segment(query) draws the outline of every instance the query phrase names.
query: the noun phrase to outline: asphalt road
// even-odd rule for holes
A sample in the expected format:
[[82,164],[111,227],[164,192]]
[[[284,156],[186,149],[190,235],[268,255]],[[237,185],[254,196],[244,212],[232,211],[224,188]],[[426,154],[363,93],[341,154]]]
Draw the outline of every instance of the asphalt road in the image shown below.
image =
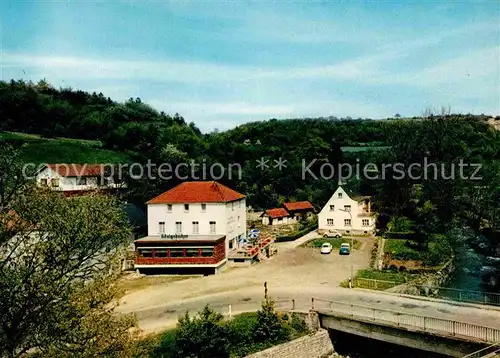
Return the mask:
[[[445,302],[435,301],[423,301],[374,291],[316,286],[299,288],[270,287],[268,293],[276,301],[279,308],[291,308],[291,299],[295,299],[296,309],[307,310],[311,308],[311,297],[342,302],[348,304],[360,305],[420,315],[459,321],[500,329],[500,310],[484,310],[479,308],[453,305]],[[230,305],[232,314],[257,310],[264,297],[264,291],[263,287],[259,289],[253,288],[215,294],[172,302],[132,311],[136,314],[141,329],[146,333],[163,329],[174,325],[177,321],[178,316],[183,314],[187,311],[196,312],[207,304],[221,313],[228,314]],[[328,307],[327,303],[320,300],[315,300],[315,308],[319,309]],[[343,310],[364,311],[355,307],[344,306],[339,308]],[[288,302],[282,302],[283,299],[290,299]]]

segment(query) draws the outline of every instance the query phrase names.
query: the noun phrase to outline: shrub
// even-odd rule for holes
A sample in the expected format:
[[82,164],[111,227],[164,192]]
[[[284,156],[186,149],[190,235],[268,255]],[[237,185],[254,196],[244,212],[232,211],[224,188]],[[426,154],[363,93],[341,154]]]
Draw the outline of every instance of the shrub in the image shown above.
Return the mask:
[[229,334],[227,325],[223,321],[223,315],[214,311],[207,306],[195,317],[191,318],[188,312],[182,317],[179,318],[175,340],[175,348],[177,356],[184,357],[193,357],[202,358],[221,357],[219,358],[229,357]]
[[240,315],[236,316],[228,323],[229,331],[229,338],[232,344],[236,345],[242,342],[249,342],[253,340],[253,336],[254,328],[257,323],[257,314],[254,312],[250,312],[248,313],[244,313]]
[[[176,357],[176,350],[175,346],[176,336],[176,329],[172,329],[166,331],[160,335],[158,339],[159,343],[154,346],[150,351],[149,356],[152,357],[173,358]],[[136,356],[139,357],[145,357],[144,353]]]
[[257,322],[254,331],[254,337],[256,342],[268,342],[277,343],[285,341],[290,336],[290,331],[287,326],[285,326],[274,309],[274,302],[267,298],[262,304],[261,309],[257,313]]
[[292,328],[295,332],[293,333],[300,333],[298,334],[304,333],[308,333],[309,331],[308,327],[304,319],[299,315],[295,313],[293,313],[291,317],[292,318],[290,324]]

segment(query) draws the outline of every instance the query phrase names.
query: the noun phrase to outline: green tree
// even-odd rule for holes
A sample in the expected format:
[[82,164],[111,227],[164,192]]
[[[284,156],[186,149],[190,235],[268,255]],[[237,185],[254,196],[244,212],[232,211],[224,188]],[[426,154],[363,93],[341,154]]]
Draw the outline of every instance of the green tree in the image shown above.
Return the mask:
[[175,344],[176,352],[179,357],[207,358],[218,357],[222,358],[229,357],[229,333],[227,325],[223,322],[223,315],[216,312],[207,305],[203,310],[194,317],[190,317],[189,312],[179,318],[175,340]]
[[[114,284],[122,251],[129,238],[127,220],[116,199],[100,195],[68,199],[55,191],[38,189],[29,182],[25,182],[13,195],[4,196],[0,211],[0,321],[0,356],[18,357],[30,352],[38,353],[42,356],[124,356],[132,340],[130,329],[135,325],[134,317],[114,315],[113,310],[120,295]],[[4,177],[18,176],[19,164],[5,169]],[[14,190],[10,185],[18,182],[6,179],[7,192]],[[12,153],[2,152],[0,158],[10,157]]]
[[276,343],[285,341],[288,338],[289,332],[286,325],[284,324],[275,310],[275,305],[274,301],[270,299],[266,299],[262,304],[261,309],[257,313],[257,320],[254,330],[255,342],[269,342]]

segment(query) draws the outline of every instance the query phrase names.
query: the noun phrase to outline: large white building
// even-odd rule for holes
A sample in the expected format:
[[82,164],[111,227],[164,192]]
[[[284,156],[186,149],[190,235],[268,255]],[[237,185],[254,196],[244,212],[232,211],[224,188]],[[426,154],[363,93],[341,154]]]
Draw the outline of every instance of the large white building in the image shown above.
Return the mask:
[[[204,266],[208,264],[216,268],[226,264],[228,251],[236,247],[238,239],[246,236],[246,203],[245,196],[219,183],[213,181],[203,182],[185,182],[147,202],[148,237],[135,241],[138,248],[137,267],[141,268],[158,267],[164,268],[186,266]],[[152,256],[144,256],[139,248],[146,242],[153,244],[160,250],[168,247],[167,257],[159,257],[153,252]],[[201,249],[204,244],[204,250],[212,250],[214,253],[210,260],[203,258],[201,250],[198,256],[194,250]],[[172,257],[172,253],[177,253],[178,247],[183,247],[183,256]]]
[[334,230],[347,233],[370,234],[374,233],[375,229],[376,218],[374,214],[371,210],[371,204],[370,197],[366,196],[358,196],[351,194],[340,185],[335,192],[323,208],[318,215],[318,229],[322,231]]

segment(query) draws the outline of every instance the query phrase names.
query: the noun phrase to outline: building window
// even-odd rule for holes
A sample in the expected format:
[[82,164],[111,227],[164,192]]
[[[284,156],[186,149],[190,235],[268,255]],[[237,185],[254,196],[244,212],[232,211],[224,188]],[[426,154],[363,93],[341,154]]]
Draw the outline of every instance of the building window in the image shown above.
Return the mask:
[[76,180],[76,185],[80,186],[87,185],[87,178],[85,177],[77,177]]
[[155,249],[154,254],[155,257],[166,257],[168,256],[167,249]]
[[335,205],[330,205],[330,211],[334,211],[335,209]]
[[213,249],[211,248],[205,248],[201,249],[201,256],[204,257],[212,257],[213,255]]
[[167,204],[167,212],[172,212],[172,204]]
[[201,204],[201,210],[202,212],[206,212],[206,204],[202,203],[204,204]]
[[362,219],[362,225],[365,226],[369,226],[369,219]]
[[238,224],[238,228],[239,227],[241,226],[240,216],[238,216],[238,222],[237,220]]
[[177,222],[175,223],[176,225],[176,232],[177,234],[181,234],[182,232],[182,222]]
[[198,234],[199,232],[199,223],[198,221],[194,221],[192,222],[193,228],[193,234]]
[[57,178],[53,178],[51,181],[51,186],[54,187],[59,187],[59,179]]
[[184,249],[176,248],[174,249],[170,249],[169,252],[169,256],[172,257],[184,257]]
[[48,185],[48,180],[46,179],[41,179],[40,181],[41,185],[46,186]]
[[338,198],[341,199],[342,199],[342,193],[338,193]]
[[344,226],[346,226],[350,227],[351,225],[351,219],[344,219]]
[[199,257],[200,253],[198,248],[190,248],[186,249],[186,257]]
[[348,212],[352,211],[351,210],[351,205],[344,205],[344,210]]
[[159,232],[160,234],[164,234],[165,232],[165,222],[159,222]]
[[139,251],[139,255],[142,257],[153,257],[153,250],[149,249],[142,249],[140,250]]
[[334,224],[334,219],[330,219],[332,218],[328,219],[327,220],[327,225],[329,226],[333,226]]
[[184,204],[184,209],[187,213],[189,210],[189,204]]
[[216,232],[216,222],[214,221],[210,221],[209,226],[210,224],[210,232],[211,234],[215,234]]

